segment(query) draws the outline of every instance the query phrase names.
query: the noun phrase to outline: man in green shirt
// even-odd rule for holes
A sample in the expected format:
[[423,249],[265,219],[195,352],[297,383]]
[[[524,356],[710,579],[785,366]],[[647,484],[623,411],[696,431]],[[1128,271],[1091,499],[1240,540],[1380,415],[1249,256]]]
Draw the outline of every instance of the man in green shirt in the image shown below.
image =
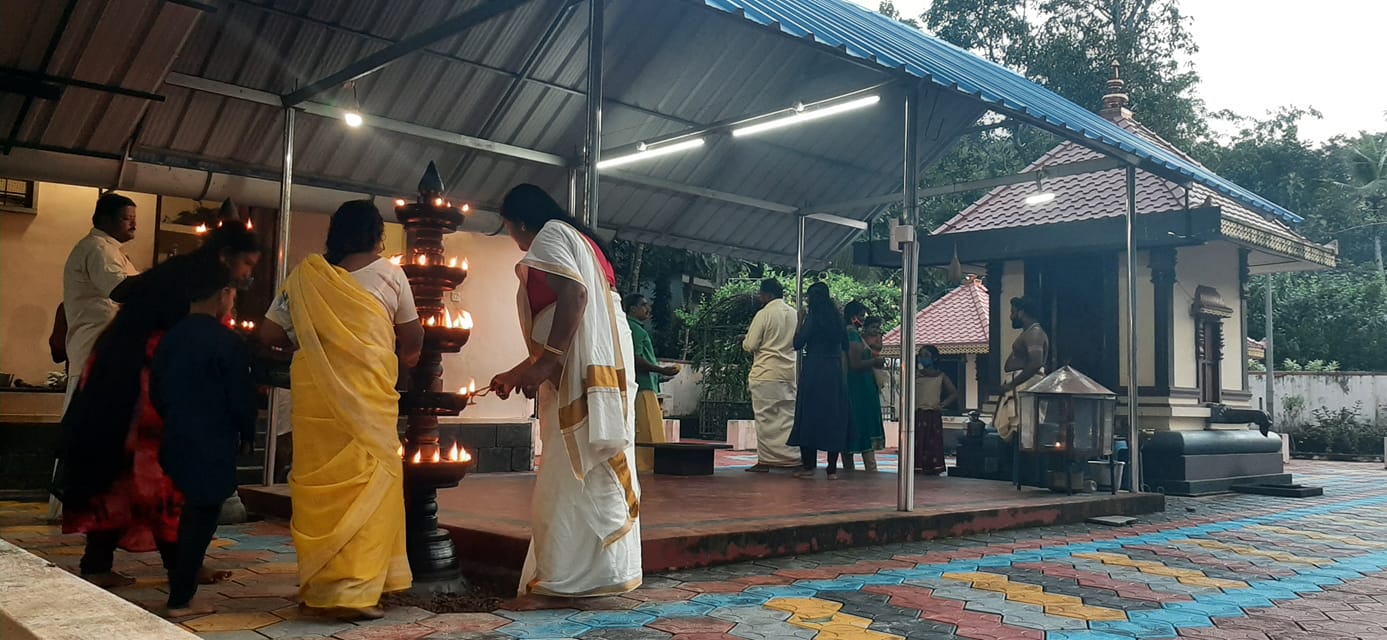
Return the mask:
[[[651,317],[651,305],[649,299],[638,293],[632,293],[623,298],[623,305],[631,330],[638,391],[636,399],[636,428],[635,439],[638,444],[665,442],[662,412],[657,395],[660,389],[660,376],[674,376],[681,370],[677,365],[659,366],[651,338],[643,323]],[[648,448],[637,448],[637,471],[653,471],[653,450]]]

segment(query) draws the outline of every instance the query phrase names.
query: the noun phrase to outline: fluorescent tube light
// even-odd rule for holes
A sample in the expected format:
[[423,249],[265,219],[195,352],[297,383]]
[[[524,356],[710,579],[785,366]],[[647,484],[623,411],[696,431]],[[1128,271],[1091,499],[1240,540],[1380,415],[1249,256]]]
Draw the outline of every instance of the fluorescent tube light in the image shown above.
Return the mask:
[[1052,192],[1043,192],[1039,193],[1033,193],[1025,198],[1025,204],[1029,206],[1036,206],[1048,203],[1056,199],[1056,194]]
[[601,160],[596,164],[599,170],[617,167],[649,159],[698,148],[704,146],[704,140],[702,137],[654,148],[648,148],[626,155]]
[[880,96],[873,95],[841,103],[799,112],[779,118],[745,126],[733,130],[731,134],[735,137],[747,136],[814,120],[874,105],[880,101]]

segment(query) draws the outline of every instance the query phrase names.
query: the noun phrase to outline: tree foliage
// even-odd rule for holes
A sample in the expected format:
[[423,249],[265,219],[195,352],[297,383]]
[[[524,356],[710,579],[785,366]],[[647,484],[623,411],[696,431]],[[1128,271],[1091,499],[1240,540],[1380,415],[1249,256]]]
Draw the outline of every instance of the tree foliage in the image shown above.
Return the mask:
[[1190,19],[1180,10],[1178,0],[935,0],[922,17],[924,26],[936,36],[1011,68],[1044,85],[1077,104],[1092,109],[1100,109],[1113,63],[1118,62],[1135,110],[1140,111],[1142,123],[1178,146],[1187,146],[1207,136],[1208,132],[1203,104],[1194,92],[1200,77],[1185,61],[1199,49],[1188,29]]
[[[703,374],[702,399],[716,401],[746,401],[746,383],[752,358],[741,349],[740,336],[744,335],[759,307],[755,297],[761,277],[777,277],[787,288],[786,302],[795,305],[794,274],[768,270],[762,276],[753,278],[749,272],[731,280],[716,290],[708,301],[692,312],[683,311],[677,312],[689,330],[691,347],[688,357]],[[834,299],[839,305],[856,300],[864,303],[873,315],[882,317],[889,328],[899,324],[899,283],[889,280],[866,282],[836,271],[827,271],[816,274],[806,274],[805,286],[820,279],[827,284]]]
[[[1324,273],[1282,274],[1274,276],[1275,321],[1273,346],[1275,358],[1305,362],[1315,360],[1337,360],[1345,371],[1387,371],[1387,288],[1370,268],[1350,267]],[[1253,278],[1249,301],[1249,335],[1259,339],[1265,337],[1265,277]]]

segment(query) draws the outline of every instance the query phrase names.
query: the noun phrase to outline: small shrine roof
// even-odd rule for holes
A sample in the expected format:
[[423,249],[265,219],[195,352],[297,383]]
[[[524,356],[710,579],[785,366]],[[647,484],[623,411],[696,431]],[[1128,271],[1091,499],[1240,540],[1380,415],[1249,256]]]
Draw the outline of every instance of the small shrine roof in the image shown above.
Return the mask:
[[[915,343],[919,345],[933,344],[945,355],[988,353],[989,345],[989,302],[987,290],[982,281],[970,275],[964,283],[933,302],[915,315]],[[884,351],[891,355],[900,354],[901,328],[897,327],[883,337]]]

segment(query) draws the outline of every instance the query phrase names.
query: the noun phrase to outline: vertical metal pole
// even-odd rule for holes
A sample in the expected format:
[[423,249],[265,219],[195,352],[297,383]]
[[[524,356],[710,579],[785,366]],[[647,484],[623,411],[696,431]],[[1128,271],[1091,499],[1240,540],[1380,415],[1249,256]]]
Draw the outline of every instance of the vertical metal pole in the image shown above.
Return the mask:
[[569,213],[576,216],[578,215],[577,203],[578,199],[578,169],[571,167],[568,171],[568,209]]
[[[295,112],[293,108],[284,108],[283,152],[283,158],[276,256],[275,289],[276,293],[283,287],[288,273],[287,259],[290,240],[290,220]],[[280,424],[291,420],[291,416],[283,415],[279,412],[281,394],[287,393],[286,389],[271,389],[265,449],[264,478],[264,485],[270,486],[275,485],[277,437]]]
[[1130,490],[1138,493],[1141,489],[1139,426],[1139,394],[1137,317],[1138,295],[1136,271],[1138,263],[1135,239],[1136,197],[1136,166],[1128,165],[1126,169],[1126,249],[1127,263],[1126,282],[1128,303],[1126,320],[1127,338],[1127,362],[1128,368],[1127,383],[1129,468],[1131,481]]
[[1274,346],[1274,274],[1268,273],[1265,277],[1265,348],[1264,352],[1265,370],[1265,398],[1264,407],[1269,419],[1273,419],[1274,424],[1275,399],[1274,380],[1275,363]]
[[587,159],[585,191],[586,206],[582,219],[586,224],[595,229],[598,223],[598,172],[596,166],[600,159],[601,130],[602,78],[604,29],[604,10],[605,0],[589,0],[590,18],[588,59],[587,128],[586,153]]
[[804,286],[803,282],[804,264],[805,245],[807,218],[800,216],[798,219],[796,264],[796,308],[802,318],[804,310]]
[[914,319],[916,312],[919,260],[919,247],[913,232],[918,222],[918,136],[916,124],[918,106],[916,93],[913,89],[906,94],[904,102],[904,149],[902,173],[904,197],[902,223],[908,226],[911,232],[902,246],[902,302],[901,379],[898,454],[898,511],[913,512],[915,504],[914,446],[915,426],[914,421],[916,352]]

